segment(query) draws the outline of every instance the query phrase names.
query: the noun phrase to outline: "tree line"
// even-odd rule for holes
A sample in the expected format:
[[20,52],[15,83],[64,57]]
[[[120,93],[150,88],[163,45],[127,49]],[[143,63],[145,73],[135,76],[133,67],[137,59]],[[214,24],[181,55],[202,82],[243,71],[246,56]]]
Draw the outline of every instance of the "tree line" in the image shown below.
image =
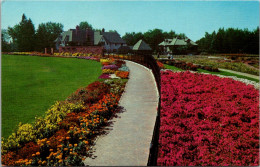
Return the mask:
[[[20,51],[18,52],[35,51],[44,52],[44,48],[55,48],[55,44],[54,40],[63,32],[63,24],[59,23],[51,22],[43,23],[39,24],[37,29],[36,31],[33,23],[30,18],[28,20],[24,13],[21,20],[19,23],[12,27],[8,27],[8,29],[3,29],[1,33],[2,35],[1,41],[2,45],[2,52]],[[79,26],[82,30],[88,28],[93,29],[92,25],[86,22],[80,22]]]
[[171,39],[175,37],[181,38],[185,38],[187,36],[183,33],[178,34],[173,31],[165,32],[163,30],[159,29],[155,28],[157,29],[149,30],[143,33],[141,32],[135,33],[137,32],[131,32],[127,33],[122,37],[126,42],[128,46],[132,46],[137,43],[140,39],[142,39],[149,44],[152,49],[152,50],[157,52],[160,51],[159,47],[158,45],[166,39]]
[[54,47],[54,42],[53,42],[60,34],[63,30],[63,25],[60,23],[48,22],[39,24],[38,28],[36,31],[34,25],[30,18],[28,20],[24,13],[20,22],[20,23],[12,27],[8,27],[8,29],[6,30],[2,30],[2,50],[3,52],[14,51],[24,52],[29,51],[38,51],[43,52],[45,47]]
[[[44,48],[55,48],[54,40],[63,32],[63,25],[60,23],[51,22],[43,23],[39,24],[37,30],[36,30],[30,18],[28,19],[23,13],[20,23],[12,27],[10,27],[6,30],[2,30],[2,36],[1,40],[3,52],[16,51],[37,51],[44,52]],[[229,29],[220,28],[217,32],[213,31],[211,34],[206,32],[204,37],[197,41],[198,47],[198,52],[217,53],[244,53],[259,54],[259,26],[254,30],[250,31],[247,29],[241,29],[227,28]],[[145,40],[149,44],[153,51],[157,52],[161,51],[160,50],[158,45],[165,39],[171,39],[175,37],[182,39],[187,36],[183,33],[177,34],[172,30],[168,32],[156,28],[156,29],[146,31],[145,33],[139,32],[128,32],[122,37],[126,42],[128,46],[132,46],[136,43],[141,39]],[[94,29],[91,24],[85,21],[79,23],[79,29],[84,29],[89,28],[95,31],[102,31],[99,29]],[[109,32],[116,32],[116,30],[109,30]],[[183,50],[188,50],[185,46]]]
[[247,29],[241,29],[227,28],[229,29],[220,28],[217,32],[213,31],[211,34],[207,32],[206,31],[205,36],[196,42],[198,44],[198,48],[200,52],[215,53],[244,53],[255,54],[259,54],[259,27],[258,27],[254,30],[250,31]]

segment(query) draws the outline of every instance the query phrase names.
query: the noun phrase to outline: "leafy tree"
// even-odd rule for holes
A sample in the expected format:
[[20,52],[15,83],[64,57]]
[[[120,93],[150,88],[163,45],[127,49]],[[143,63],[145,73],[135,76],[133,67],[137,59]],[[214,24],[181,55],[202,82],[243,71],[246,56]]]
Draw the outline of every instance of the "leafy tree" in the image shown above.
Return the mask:
[[49,47],[53,48],[55,44],[54,45],[54,40],[62,33],[63,29],[63,25],[60,23],[46,22],[48,23],[43,23],[39,24],[36,34],[36,50],[41,51],[45,50],[43,49],[45,48],[49,48]]
[[19,51],[33,51],[34,49],[35,35],[35,31],[34,26],[31,20],[32,19],[27,19],[25,15],[23,13],[21,22],[13,27],[8,27],[8,33],[11,37],[13,42],[16,47],[15,49],[16,49]]
[[107,32],[114,32],[119,33],[115,30],[110,30]]
[[88,28],[93,29],[92,25],[90,24],[86,21],[82,22],[80,22],[79,27],[80,29],[84,30]]
[[132,46],[136,44],[139,40],[144,38],[144,35],[140,32],[137,33],[133,32],[131,33],[126,33],[122,38],[126,41],[127,45]]
[[159,47],[158,44],[162,42],[164,39],[163,31],[160,29],[152,29],[154,30],[150,30],[144,33],[144,40],[147,41],[147,42],[150,46],[152,49],[152,50],[159,51]]
[[11,49],[10,36],[9,37],[8,33],[6,29],[2,29],[1,32],[1,47],[3,52],[7,52],[11,51],[12,47]]
[[178,36],[178,34],[177,34],[173,31],[172,30],[169,32],[163,32],[163,35],[165,39],[171,39]]
[[154,30],[150,30],[144,33],[139,32],[137,33],[133,32],[131,33],[127,33],[122,37],[126,42],[129,45],[133,45],[137,43],[140,39],[144,39],[151,47],[153,50],[158,52],[159,50],[159,43],[160,43],[165,39],[171,39],[175,37],[181,38],[185,38],[187,36],[183,33],[179,34],[176,33],[172,30],[168,32],[164,32],[160,29],[152,29]]

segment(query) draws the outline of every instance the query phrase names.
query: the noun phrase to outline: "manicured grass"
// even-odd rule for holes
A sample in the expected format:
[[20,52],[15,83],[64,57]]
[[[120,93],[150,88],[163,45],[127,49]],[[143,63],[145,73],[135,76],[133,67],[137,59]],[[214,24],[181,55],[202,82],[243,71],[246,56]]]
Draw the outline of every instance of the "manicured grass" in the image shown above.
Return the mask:
[[19,122],[26,123],[30,123],[34,121],[35,116],[43,116],[49,107],[54,104],[55,101],[59,100],[63,100],[80,87],[84,87],[93,82],[101,75],[101,64],[95,61],[72,58],[39,57],[10,55],[2,55],[2,137],[8,137],[17,126]]
[[[246,79],[257,82],[259,82],[259,80],[257,79],[251,78],[246,76],[238,75],[233,73],[221,71],[219,72],[213,72],[201,69],[198,69],[198,72],[202,73],[215,74],[215,75],[218,74],[226,76],[236,76],[237,78],[241,78]],[[174,66],[169,66],[171,65],[164,64],[164,67],[168,69],[170,69],[174,71],[186,71],[184,70],[183,70]]]
[[174,66],[169,65],[165,64],[164,63],[164,67],[167,69],[170,69],[174,71],[185,71],[181,69]]
[[251,78],[246,76],[234,74],[234,73],[227,72],[223,71],[217,72],[213,72],[201,69],[198,69],[198,72],[205,73],[214,74],[218,74],[226,76],[234,76],[238,78],[240,78],[247,79],[252,81],[259,82],[259,80],[257,79]]

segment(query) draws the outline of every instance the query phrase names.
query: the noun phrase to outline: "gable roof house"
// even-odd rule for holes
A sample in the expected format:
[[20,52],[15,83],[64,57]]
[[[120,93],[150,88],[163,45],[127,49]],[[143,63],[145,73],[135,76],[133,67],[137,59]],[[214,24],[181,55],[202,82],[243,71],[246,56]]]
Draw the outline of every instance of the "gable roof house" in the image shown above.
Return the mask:
[[117,32],[106,32],[103,28],[102,31],[94,31],[90,29],[82,30],[77,25],[76,29],[68,29],[70,30],[64,32],[55,40],[57,50],[61,45],[62,47],[67,46],[103,46],[106,52],[116,52],[120,46],[127,46],[126,43],[120,36]]
[[184,39],[180,39],[176,38],[170,39],[166,39],[158,45],[163,49],[164,52],[171,52],[171,48],[176,48],[182,46],[186,46],[191,45],[189,46],[197,47],[197,44],[188,38],[187,37]]

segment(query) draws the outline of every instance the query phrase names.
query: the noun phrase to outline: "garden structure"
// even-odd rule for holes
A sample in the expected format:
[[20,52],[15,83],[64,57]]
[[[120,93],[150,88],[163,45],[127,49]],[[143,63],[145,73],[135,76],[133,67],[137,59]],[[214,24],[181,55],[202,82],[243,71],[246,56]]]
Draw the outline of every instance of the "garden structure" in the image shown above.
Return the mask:
[[177,52],[175,51],[179,49],[178,48],[185,46],[188,47],[189,45],[189,48],[186,48],[190,51],[194,51],[193,52],[197,50],[198,45],[194,42],[188,38],[182,39],[176,38],[172,38],[174,39],[166,39],[162,42],[159,45],[160,48],[163,53],[166,54],[170,52]]

